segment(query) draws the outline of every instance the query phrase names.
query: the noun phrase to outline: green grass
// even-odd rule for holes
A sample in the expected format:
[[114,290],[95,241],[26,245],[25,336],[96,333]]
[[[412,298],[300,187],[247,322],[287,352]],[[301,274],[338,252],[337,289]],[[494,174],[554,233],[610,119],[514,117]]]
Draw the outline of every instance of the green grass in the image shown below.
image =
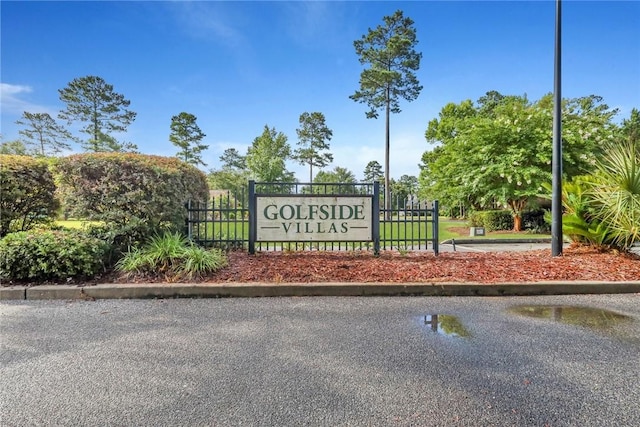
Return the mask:
[[71,229],[83,229],[91,225],[97,225],[101,223],[99,221],[77,220],[58,220],[54,222],[56,225]]
[[471,239],[475,240],[492,239],[518,239],[541,238],[551,238],[550,234],[539,234],[528,232],[521,232],[517,233],[511,232],[494,232],[488,233],[484,236],[476,236],[472,237],[468,234],[460,234],[451,230],[452,228],[469,227],[465,220],[455,220],[440,218],[439,223],[439,240],[442,241],[452,239]]
[[[407,217],[405,222],[403,218],[394,217],[394,222],[388,223],[381,222],[381,239],[386,240],[401,240],[406,238],[413,239],[424,239],[432,237],[431,227],[431,223],[418,223],[416,217],[416,222],[411,223],[411,218]],[[483,236],[470,237],[468,233],[464,234],[460,234],[451,230],[452,228],[467,227],[467,223],[464,221],[440,218],[439,223],[439,241],[451,239],[472,239],[476,240],[501,238],[501,239],[551,238],[549,234],[535,234],[528,232],[515,233],[511,232],[493,232]],[[235,222],[222,222],[208,223],[206,233],[208,240],[215,236],[218,240],[222,235],[226,239],[240,239],[244,240],[248,239],[249,227],[248,221],[239,221]],[[202,230],[200,238],[204,238],[204,230]]]
[[[424,240],[432,237],[431,224],[411,222],[411,217],[407,217],[405,222],[403,218],[393,217],[398,222],[386,223],[381,222],[382,240],[419,239]],[[529,232],[515,233],[511,232],[507,233],[493,232],[483,236],[470,237],[468,233],[460,234],[451,230],[452,228],[467,227],[467,222],[459,220],[453,220],[441,217],[439,221],[439,241],[454,239],[472,239],[477,240],[498,238],[503,239],[550,238],[549,234],[534,234]],[[220,240],[247,240],[249,233],[249,223],[245,221],[221,222],[206,223],[206,238]],[[72,229],[80,229],[92,224],[99,224],[99,222],[82,220],[58,220],[55,224]],[[205,236],[204,224],[199,237],[204,240]]]
[[[209,222],[200,225],[200,229],[199,238],[203,240],[209,240],[215,238],[217,241],[224,237],[224,240],[232,239],[241,240],[247,240],[249,235],[249,222],[246,220],[242,221],[232,221],[228,222],[224,221],[220,222]],[[194,235],[196,234],[194,226]]]

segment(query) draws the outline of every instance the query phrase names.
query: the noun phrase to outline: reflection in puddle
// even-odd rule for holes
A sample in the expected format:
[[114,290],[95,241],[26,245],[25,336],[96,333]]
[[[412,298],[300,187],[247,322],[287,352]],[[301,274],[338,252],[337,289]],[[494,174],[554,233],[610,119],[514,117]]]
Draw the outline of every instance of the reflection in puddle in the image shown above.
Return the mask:
[[447,336],[469,338],[471,335],[462,324],[457,317],[451,315],[435,314],[430,315],[425,315],[422,319],[421,323],[429,328],[433,332]]
[[509,311],[516,314],[531,317],[547,319],[563,323],[584,327],[598,331],[608,331],[619,325],[632,322],[633,318],[615,312],[597,308],[574,306],[517,306],[510,309]]

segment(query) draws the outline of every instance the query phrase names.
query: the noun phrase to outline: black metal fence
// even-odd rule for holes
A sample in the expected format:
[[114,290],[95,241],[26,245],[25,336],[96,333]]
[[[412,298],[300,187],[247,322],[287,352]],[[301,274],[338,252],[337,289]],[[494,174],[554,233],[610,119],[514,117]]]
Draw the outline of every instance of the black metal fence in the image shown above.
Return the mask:
[[[336,183],[326,184],[284,183],[254,183],[254,194],[249,194],[249,187],[214,193],[208,203],[188,203],[187,210],[186,229],[190,238],[198,244],[207,247],[216,247],[229,250],[234,249],[251,249],[259,251],[345,251],[362,250],[378,252],[379,250],[410,251],[418,251],[431,249],[438,255],[438,202],[419,201],[414,197],[402,198],[392,195],[391,208],[385,208],[384,191],[375,191],[376,184],[365,183],[353,184]],[[250,211],[251,199],[256,194],[283,195],[325,195],[348,196],[375,195],[379,221],[379,241],[316,241],[312,242],[266,241],[257,242],[251,238],[251,215]]]

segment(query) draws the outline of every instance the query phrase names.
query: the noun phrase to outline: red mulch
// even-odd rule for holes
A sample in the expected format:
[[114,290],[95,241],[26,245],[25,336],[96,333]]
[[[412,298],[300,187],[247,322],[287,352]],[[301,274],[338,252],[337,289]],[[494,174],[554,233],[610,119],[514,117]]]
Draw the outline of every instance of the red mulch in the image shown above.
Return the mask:
[[229,267],[206,279],[212,282],[268,282],[272,283],[301,282],[468,282],[489,283],[573,280],[596,281],[640,281],[640,257],[615,252],[603,253],[587,248],[567,248],[561,257],[552,257],[550,250],[521,252],[485,253],[442,253],[438,256],[428,253],[410,253],[403,255],[396,253],[383,253],[378,258],[369,253],[342,253],[320,252],[286,253],[268,252],[253,256],[238,252],[229,254]]
[[[640,257],[616,252],[603,252],[587,247],[574,247],[564,248],[562,257],[552,257],[550,250],[515,252],[480,253],[472,252],[446,252],[436,256],[431,252],[410,252],[404,255],[396,252],[386,252],[377,257],[369,252],[267,252],[249,255],[245,252],[229,252],[229,266],[216,273],[198,280],[188,281],[217,283],[226,282],[299,283],[318,282],[464,282],[487,283],[554,281],[640,281]],[[89,280],[72,280],[57,283],[67,284],[88,285],[99,283],[155,283],[171,281],[160,275],[153,277],[130,277],[113,271]],[[5,283],[4,286],[17,285],[38,285],[43,283]]]

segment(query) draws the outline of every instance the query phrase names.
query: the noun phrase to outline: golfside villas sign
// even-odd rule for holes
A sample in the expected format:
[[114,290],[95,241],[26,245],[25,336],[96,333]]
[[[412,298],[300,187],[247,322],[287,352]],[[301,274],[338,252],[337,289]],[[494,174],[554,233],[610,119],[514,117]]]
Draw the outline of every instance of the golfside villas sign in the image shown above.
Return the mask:
[[256,241],[291,241],[304,242],[327,241],[369,241],[373,240],[372,201],[372,196],[309,196],[294,195],[290,196],[256,196]]
[[249,180],[249,253],[255,253],[255,244],[265,242],[331,242],[372,242],[375,254],[379,252],[379,229],[380,225],[379,204],[379,183],[374,183],[368,191],[363,183],[360,191],[356,191],[354,185],[342,184],[330,184],[332,188],[348,194],[301,194],[297,192],[290,194],[283,194],[279,191],[282,185],[277,183],[256,183]]

